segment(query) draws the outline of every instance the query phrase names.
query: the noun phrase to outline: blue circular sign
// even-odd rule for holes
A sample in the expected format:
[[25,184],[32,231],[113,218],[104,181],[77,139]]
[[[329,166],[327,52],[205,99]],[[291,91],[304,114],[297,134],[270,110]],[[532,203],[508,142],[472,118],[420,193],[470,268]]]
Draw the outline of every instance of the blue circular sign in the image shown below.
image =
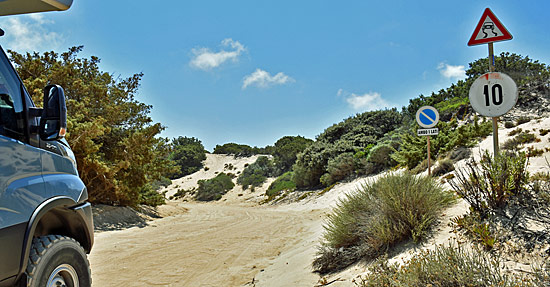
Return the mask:
[[435,126],[438,122],[439,120],[439,114],[437,110],[433,107],[431,106],[423,106],[417,111],[416,116],[417,123],[422,127],[427,128],[431,128]]

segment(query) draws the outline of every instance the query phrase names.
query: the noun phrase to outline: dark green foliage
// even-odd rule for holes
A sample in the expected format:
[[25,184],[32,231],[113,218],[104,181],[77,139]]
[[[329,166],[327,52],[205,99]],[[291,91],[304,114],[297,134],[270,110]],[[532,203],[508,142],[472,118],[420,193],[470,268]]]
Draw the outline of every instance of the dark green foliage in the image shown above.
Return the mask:
[[279,194],[281,191],[288,190],[292,191],[296,189],[296,185],[292,180],[292,172],[287,172],[282,175],[278,177],[275,181],[273,181],[266,192],[266,195],[271,198]]
[[403,108],[404,116],[411,121],[415,121],[416,113],[420,107],[428,105],[433,106],[439,111],[441,121],[447,121],[464,115],[468,113],[470,109],[468,96],[469,94],[469,89],[473,81],[471,78],[464,81],[460,80],[456,84],[452,84],[449,88],[440,90],[440,91],[429,96],[420,95],[419,97],[409,100],[409,105]]
[[444,159],[438,162],[440,163],[434,169],[432,173],[433,176],[440,176],[445,174],[454,170],[454,165],[452,160],[450,159]]
[[[454,200],[452,194],[446,191],[431,178],[414,176],[408,173],[387,175],[375,182],[366,184],[358,191],[349,195],[343,200],[339,202],[328,218],[325,228],[324,241],[313,264],[314,269],[322,273],[331,272],[345,267],[361,258],[368,259],[375,258],[398,243],[412,238],[416,243],[425,238],[430,227],[443,208],[451,204]],[[334,257],[341,257],[342,255],[347,256],[336,261]]]
[[200,140],[193,137],[183,137],[182,136],[173,139],[171,143],[171,150],[169,158],[170,160],[174,161],[179,170],[170,177],[173,179],[185,176],[194,173],[202,168],[202,161],[206,160],[206,152]]
[[152,183],[151,184],[151,188],[154,190],[158,190],[162,188],[162,187],[166,187],[170,185],[172,182],[169,178],[163,177],[159,178],[161,179],[155,181]]
[[354,159],[352,153],[343,153],[333,158],[328,161],[327,169],[327,173],[323,175],[320,179],[321,183],[326,187],[331,185],[336,182],[346,178],[354,172]]
[[513,136],[517,135],[522,132],[522,128],[517,128],[513,130],[508,133],[509,136]]
[[237,181],[238,184],[242,185],[245,190],[250,186],[253,188],[261,186],[267,178],[275,175],[277,171],[273,162],[273,161],[266,156],[260,156],[255,162],[251,164],[246,167],[238,178]]
[[135,99],[143,74],[139,73],[127,78],[114,77],[111,73],[101,71],[99,67],[100,59],[92,55],[89,59],[77,57],[84,47],[70,47],[69,51],[59,54],[54,52],[20,54],[10,50],[10,57],[33,100],[40,107],[42,103],[42,89],[49,84],[60,84],[65,90],[68,117],[67,139],[75,155],[79,174],[87,187],[90,202],[123,205],[136,205],[140,203],[148,204],[148,199],[152,200],[151,205],[160,203],[149,184],[174,171],[174,166],[168,159],[168,150],[167,140],[158,136],[164,128],[160,123],[154,123],[149,115],[152,106],[142,103]]
[[146,184],[148,185],[143,186],[138,194],[139,194],[139,199],[138,203],[140,204],[152,206],[157,206],[165,204],[165,199],[164,195],[158,192],[151,184]]
[[397,163],[391,156],[396,150],[392,145],[388,144],[379,144],[372,148],[369,152],[367,159],[367,166],[365,169],[366,174],[375,174],[380,172],[391,167],[395,166]]
[[476,249],[469,251],[460,246],[438,246],[432,251],[424,250],[401,266],[397,263],[389,264],[387,259],[381,259],[373,263],[369,268],[366,276],[359,279],[358,286],[367,287],[377,287],[381,286],[394,287],[417,286],[446,287],[469,286],[481,287],[488,286],[516,287],[518,286],[531,287],[544,285],[536,285],[534,281],[516,276],[504,271],[504,264],[490,254]]
[[220,173],[214,178],[207,180],[199,180],[198,185],[197,192],[195,196],[196,200],[203,201],[207,201],[218,200],[222,198],[222,196],[234,187],[234,184],[230,176],[224,173]]
[[461,160],[469,158],[471,155],[471,151],[469,148],[463,147],[457,147],[450,152],[449,157],[452,161],[456,162]]
[[524,188],[528,181],[529,177],[527,170],[527,160],[525,154],[521,153],[517,154],[500,153],[495,159],[487,150],[482,155],[479,165],[472,159],[464,170],[456,171],[456,177],[450,183],[457,194],[467,201],[473,210],[477,212],[483,217],[493,210],[505,207],[510,197],[525,191]]
[[517,125],[519,125],[530,122],[532,120],[528,117],[522,116],[521,117],[517,119]]
[[[550,68],[545,64],[541,63],[537,60],[534,61],[527,56],[525,57],[513,53],[503,52],[500,55],[495,57],[495,71],[501,72],[508,75],[520,86],[534,80],[547,80],[550,76]],[[469,68],[466,72],[467,76],[475,79],[483,74],[489,72],[488,58],[482,58],[469,64]]]
[[179,199],[184,197],[188,194],[190,194],[194,191],[192,190],[186,190],[182,188],[181,188],[177,190],[173,197],[175,199]]
[[474,242],[478,244],[483,247],[486,251],[492,250],[497,240],[494,230],[489,223],[483,221],[480,217],[478,213],[473,212],[451,219],[451,225],[454,230],[460,230],[464,231],[467,236]]
[[541,136],[543,136],[547,135],[550,131],[550,129],[540,129],[539,131]]
[[[437,126],[439,129],[439,134],[431,139],[431,156],[435,158],[439,155],[450,151],[457,147],[472,147],[477,141],[477,140],[488,135],[492,132],[492,124],[488,121],[479,122],[476,117],[475,123],[459,125],[455,120],[448,122],[439,122]],[[410,169],[414,168],[417,165],[423,160],[427,158],[427,145],[425,137],[419,137],[411,131],[402,135],[402,144],[400,150],[392,155],[393,159]]]
[[[403,108],[403,115],[409,121],[414,121],[417,110],[421,107],[427,105],[434,106],[439,112],[441,121],[448,121],[452,119],[459,119],[471,112],[468,96],[470,87],[474,80],[483,74],[489,72],[488,58],[481,58],[469,64],[470,68],[466,71],[467,79],[453,84],[448,89],[443,89],[436,93],[433,93],[429,96],[420,95],[419,97],[409,100],[409,105]],[[520,87],[534,80],[547,80],[550,76],[550,68],[546,65],[522,56],[516,54],[502,53],[495,57],[496,65],[496,71],[505,73],[512,77]],[[524,96],[519,99],[520,104],[523,100]]]
[[213,152],[215,154],[226,154],[233,155],[236,157],[247,157],[258,154],[270,154],[274,148],[270,147],[262,148],[255,147],[251,147],[247,145],[240,144],[234,143],[228,143],[221,145],[216,145]]
[[[324,132],[318,136],[316,141],[305,149],[303,153],[299,154],[295,166],[293,167],[294,175],[294,180],[299,188],[319,186],[321,177],[326,173],[332,174],[328,171],[329,160],[333,159],[333,168],[343,161],[334,159],[345,153],[355,154],[359,151],[363,151],[367,147],[373,145],[388,132],[392,131],[401,126],[402,122],[402,115],[395,109],[389,109],[358,114],[328,128]],[[325,182],[334,182],[336,179],[330,179]],[[344,170],[340,173],[346,174],[348,170]],[[332,173],[339,173],[334,168]],[[347,163],[343,165],[347,168]]]
[[529,132],[522,132],[521,129],[516,129],[520,131],[518,132],[520,133],[513,133],[514,131],[510,132],[510,135],[514,134],[516,135],[515,137],[508,140],[503,144],[502,148],[506,150],[517,150],[519,149],[521,145],[534,142],[537,139],[535,135]]
[[544,154],[544,150],[535,148],[533,147],[529,147],[528,146],[526,155],[529,159],[529,157],[536,157],[540,156]]
[[276,167],[280,170],[281,173],[289,171],[291,169],[297,158],[297,154],[303,152],[306,147],[313,143],[313,140],[305,138],[301,136],[285,136],[277,141],[274,146],[273,154]]
[[512,128],[516,126],[512,121],[505,121],[504,125],[505,127],[506,128]]

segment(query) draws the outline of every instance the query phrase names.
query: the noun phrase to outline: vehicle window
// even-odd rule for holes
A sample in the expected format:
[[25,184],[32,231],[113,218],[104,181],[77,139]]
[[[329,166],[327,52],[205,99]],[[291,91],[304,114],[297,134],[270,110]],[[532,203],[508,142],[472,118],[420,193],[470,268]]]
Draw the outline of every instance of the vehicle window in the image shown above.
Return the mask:
[[20,83],[18,78],[14,72],[4,53],[0,53],[0,134],[20,140],[24,140],[24,133],[23,106],[20,89]]

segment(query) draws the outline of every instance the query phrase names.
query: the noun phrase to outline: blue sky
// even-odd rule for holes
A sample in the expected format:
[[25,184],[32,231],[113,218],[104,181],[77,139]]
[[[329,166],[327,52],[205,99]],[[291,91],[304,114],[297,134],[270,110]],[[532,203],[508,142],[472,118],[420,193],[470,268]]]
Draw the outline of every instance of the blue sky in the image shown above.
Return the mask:
[[469,62],[487,56],[487,45],[468,47],[467,43],[485,8],[489,7],[513,35],[514,40],[495,43],[495,53],[510,51],[549,63],[550,21],[548,17],[550,2],[544,1],[234,1],[205,1],[75,0],[69,11],[4,17],[0,17],[0,25],[7,33],[0,41],[4,48],[19,51],[65,51],[71,46],[84,45],[83,57],[94,55],[101,58],[101,68],[115,76],[128,77],[135,73],[144,72],[137,100],[153,105],[152,119],[167,126],[162,136],[173,138],[181,135],[198,137],[209,151],[217,144],[232,142],[265,147],[285,135],[300,135],[313,138],[329,126],[357,113],[388,107],[403,107],[411,98],[444,88],[462,78]]

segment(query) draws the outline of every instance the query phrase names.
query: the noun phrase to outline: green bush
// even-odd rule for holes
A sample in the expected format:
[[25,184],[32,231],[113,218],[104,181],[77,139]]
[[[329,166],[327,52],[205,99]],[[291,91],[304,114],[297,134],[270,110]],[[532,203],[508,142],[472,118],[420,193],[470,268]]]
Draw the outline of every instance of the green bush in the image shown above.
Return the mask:
[[513,130],[508,133],[509,136],[514,136],[522,132],[523,131],[522,128],[517,128]]
[[[361,258],[370,259],[378,256],[398,243],[410,239],[417,243],[425,237],[430,227],[435,221],[442,209],[450,205],[454,200],[453,195],[445,190],[431,178],[414,176],[408,173],[402,174],[392,174],[382,177],[378,181],[365,184],[355,193],[349,194],[337,204],[336,208],[329,214],[322,243],[316,258],[313,263],[314,269],[321,273],[331,272],[345,267]],[[345,255],[346,258],[334,258]]]
[[258,154],[268,154],[268,148],[251,147],[247,145],[234,143],[228,143],[221,145],[216,145],[213,152],[215,154],[226,154],[233,155],[236,157],[247,157]]
[[166,187],[170,185],[172,182],[169,178],[163,177],[159,178],[161,179],[155,181],[152,183],[151,184],[152,189],[154,190],[158,190],[162,188],[162,187]]
[[226,193],[234,187],[234,183],[232,182],[231,177],[224,173],[219,173],[216,177],[206,180],[199,180],[198,185],[197,192],[194,199],[201,201],[206,201],[219,200]]
[[87,188],[89,201],[95,203],[136,206],[141,203],[148,202],[151,197],[156,198],[151,204],[163,200],[151,191],[150,184],[175,170],[173,162],[168,159],[169,147],[166,139],[160,136],[165,127],[160,123],[154,122],[150,115],[152,106],[138,100],[140,82],[144,74],[138,73],[125,78],[101,69],[100,58],[93,56],[86,58],[78,56],[84,46],[75,46],[63,52],[48,51],[41,54],[36,51],[22,54],[9,50],[10,60],[14,65],[29,95],[38,106],[42,107],[43,87],[50,83],[55,83],[64,87],[67,111],[67,133],[66,138],[75,155],[79,175]]
[[[475,145],[479,139],[488,135],[492,132],[492,123],[489,121],[480,121],[476,118],[473,123],[460,125],[454,120],[450,122],[439,122],[437,126],[439,129],[439,134],[431,139],[431,156],[436,158],[441,154],[449,152],[458,147],[471,147]],[[396,152],[392,154],[392,158],[401,164],[411,169],[418,165],[421,161],[427,158],[427,145],[425,137],[420,137],[411,131],[402,135],[402,147]]]
[[457,147],[450,152],[449,157],[452,161],[457,162],[463,159],[466,159],[470,157],[471,155],[471,151],[469,148],[463,147]]
[[534,142],[538,139],[537,138],[535,134],[528,132],[522,132],[521,129],[517,129],[520,131],[517,133],[512,133],[517,130],[515,130],[509,133],[510,135],[515,134],[515,137],[508,140],[503,144],[502,148],[506,150],[518,150],[521,145]]
[[273,181],[266,192],[266,195],[271,198],[277,195],[281,192],[285,190],[289,190],[292,191],[296,189],[296,184],[293,182],[292,177],[293,176],[292,172],[287,172],[282,175],[278,177],[275,181]]
[[164,195],[160,193],[155,189],[154,190],[150,184],[147,185],[141,188],[143,189],[139,192],[139,204],[147,205],[152,206],[157,206],[165,204],[165,199]]
[[195,138],[183,137],[182,136],[173,139],[171,143],[171,149],[169,159],[175,162],[176,166],[178,167],[178,171],[171,175],[171,179],[179,178],[193,173],[200,170],[202,167],[202,163],[206,158],[206,152],[200,140]]
[[444,159],[440,161],[439,162],[439,163],[434,169],[432,173],[433,176],[440,176],[445,174],[454,170],[454,165],[452,160],[450,159]]
[[505,128],[512,128],[516,126],[512,121],[505,121],[504,124]]
[[473,210],[477,212],[483,217],[492,210],[499,209],[505,206],[509,198],[514,195],[518,195],[526,190],[524,188],[528,181],[529,177],[527,170],[527,160],[524,153],[517,153],[511,154],[504,152],[500,153],[495,159],[487,150],[482,155],[479,165],[472,159],[467,165],[465,169],[456,171],[456,177],[450,183],[459,196],[468,202]]
[[539,131],[541,136],[543,136],[547,135],[550,131],[550,129],[540,129]]
[[305,138],[301,136],[286,136],[279,139],[274,145],[273,155],[275,164],[278,170],[282,173],[289,171],[297,160],[297,155],[305,150],[306,147],[313,143],[313,140]]
[[530,122],[531,120],[530,118],[525,116],[521,116],[521,117],[517,119],[517,125],[519,125]]
[[[337,164],[342,163],[342,159],[335,159],[340,155],[346,153],[356,154],[359,150],[360,152],[370,145],[374,145],[385,135],[401,126],[403,117],[396,109],[391,109],[387,110],[373,111],[358,114],[328,128],[318,136],[316,141],[306,147],[304,151],[297,156],[296,162],[293,168],[294,174],[294,180],[299,188],[309,188],[319,186],[321,177],[328,172],[332,178],[325,177],[325,183],[337,180],[343,176],[339,174]],[[333,174],[328,171],[329,159],[333,161]],[[347,169],[342,171],[347,174]]]
[[276,175],[276,169],[274,164],[272,160],[265,156],[259,156],[255,162],[247,166],[240,175],[237,179],[237,183],[243,186],[245,190],[250,186],[253,188],[261,186],[265,181],[269,177]]
[[531,279],[515,276],[504,270],[504,266],[497,258],[493,258],[491,254],[478,250],[467,251],[461,246],[439,246],[433,251],[424,250],[401,266],[397,263],[389,264],[387,259],[380,259],[370,266],[368,270],[368,275],[362,277],[356,282],[359,287],[374,287],[385,286],[390,287],[421,286],[444,287],[469,286],[500,286],[504,287],[531,286],[545,286],[543,285],[535,285]]
[[352,153],[343,153],[333,158],[328,161],[327,168],[327,173],[321,177],[321,183],[326,187],[331,185],[335,182],[342,180],[349,176],[353,174],[354,170],[354,159]]
[[380,172],[388,168],[395,166],[398,163],[392,159],[391,155],[396,151],[391,145],[387,144],[380,144],[382,145],[377,145],[370,149],[368,154],[367,161],[370,164],[367,171],[367,174],[375,174]]

